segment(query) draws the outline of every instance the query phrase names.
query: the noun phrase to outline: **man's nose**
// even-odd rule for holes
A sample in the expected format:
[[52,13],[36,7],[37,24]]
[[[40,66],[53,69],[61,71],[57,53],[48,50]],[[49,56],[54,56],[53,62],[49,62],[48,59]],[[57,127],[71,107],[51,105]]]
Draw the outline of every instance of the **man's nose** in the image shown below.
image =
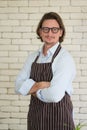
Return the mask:
[[53,33],[51,29],[52,28],[50,28],[48,33],[50,34],[54,34]]

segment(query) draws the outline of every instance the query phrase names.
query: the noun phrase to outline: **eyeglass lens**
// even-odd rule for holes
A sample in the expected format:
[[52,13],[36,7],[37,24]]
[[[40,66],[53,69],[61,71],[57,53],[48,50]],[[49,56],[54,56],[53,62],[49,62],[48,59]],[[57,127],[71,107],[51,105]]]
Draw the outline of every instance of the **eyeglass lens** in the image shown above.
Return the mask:
[[60,28],[56,27],[50,28],[46,27],[42,27],[42,31],[45,33],[48,33],[51,29],[52,33],[57,33],[58,32]]

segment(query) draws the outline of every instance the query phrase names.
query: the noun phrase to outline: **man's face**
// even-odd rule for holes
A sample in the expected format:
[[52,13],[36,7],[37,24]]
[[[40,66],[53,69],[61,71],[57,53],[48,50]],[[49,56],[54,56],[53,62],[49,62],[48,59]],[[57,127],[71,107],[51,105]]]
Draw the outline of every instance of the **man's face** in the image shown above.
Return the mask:
[[44,43],[45,42],[47,44],[52,44],[52,45],[56,44],[59,40],[59,39],[62,35],[62,31],[59,26],[58,22],[54,19],[49,19],[51,20],[45,20],[42,25],[42,28],[40,30],[40,35]]

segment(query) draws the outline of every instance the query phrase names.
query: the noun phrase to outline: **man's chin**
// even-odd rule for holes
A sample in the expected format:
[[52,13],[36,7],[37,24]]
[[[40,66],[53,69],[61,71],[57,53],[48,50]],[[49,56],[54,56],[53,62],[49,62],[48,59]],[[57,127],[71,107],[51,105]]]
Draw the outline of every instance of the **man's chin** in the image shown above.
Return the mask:
[[44,41],[44,43],[49,44],[54,44],[54,42],[50,41]]

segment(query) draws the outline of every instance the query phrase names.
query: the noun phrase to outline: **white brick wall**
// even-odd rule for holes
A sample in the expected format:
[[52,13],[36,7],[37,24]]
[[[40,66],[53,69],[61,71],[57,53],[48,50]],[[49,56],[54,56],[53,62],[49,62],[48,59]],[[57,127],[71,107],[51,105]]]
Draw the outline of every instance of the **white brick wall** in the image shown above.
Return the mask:
[[[85,123],[87,123],[87,0],[0,0],[0,130],[27,130],[26,126],[27,120],[26,122],[28,108],[30,97],[28,96],[25,97],[16,95],[14,91],[15,83],[14,85],[15,78],[19,71],[22,67],[29,53],[38,49],[41,44],[41,42],[36,38],[36,34],[35,33],[38,22],[42,16],[45,12],[54,11],[60,14],[63,19],[67,31],[65,39],[63,46],[68,49],[75,59],[77,71],[77,75],[75,79],[73,84],[74,90],[72,97],[74,109],[74,119],[76,124],[80,122],[81,121]],[[87,130],[87,126],[86,126],[81,130]]]

